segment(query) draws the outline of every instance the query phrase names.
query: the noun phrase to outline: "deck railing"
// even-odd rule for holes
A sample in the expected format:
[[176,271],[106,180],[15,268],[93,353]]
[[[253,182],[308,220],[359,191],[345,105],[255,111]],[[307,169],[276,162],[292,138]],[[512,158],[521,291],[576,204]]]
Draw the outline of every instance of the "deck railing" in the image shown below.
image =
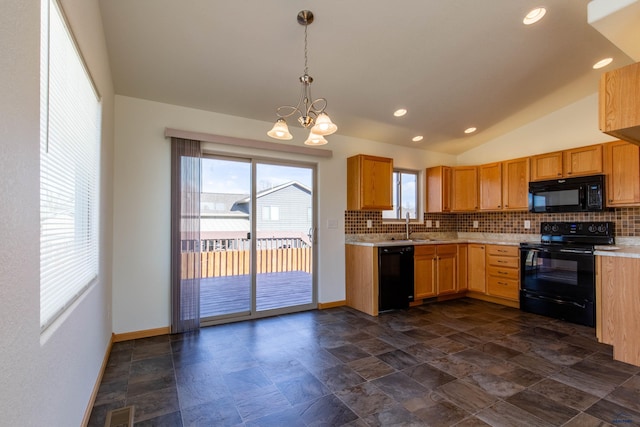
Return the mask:
[[[202,278],[242,275],[249,274],[250,270],[250,255],[249,250],[226,250],[222,251],[196,252],[182,252],[182,265],[183,279],[194,278],[194,270],[198,265],[196,257],[200,257],[199,263]],[[310,247],[302,248],[289,248],[261,249],[256,251],[257,259],[257,273],[264,273],[296,271],[312,272],[311,251]]]

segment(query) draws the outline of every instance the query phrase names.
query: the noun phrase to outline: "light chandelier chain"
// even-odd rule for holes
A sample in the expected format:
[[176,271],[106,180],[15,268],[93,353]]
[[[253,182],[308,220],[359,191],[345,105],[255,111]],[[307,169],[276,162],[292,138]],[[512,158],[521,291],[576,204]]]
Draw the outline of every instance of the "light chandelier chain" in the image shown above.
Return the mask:
[[304,40],[304,65],[305,63],[304,70],[304,75],[308,74],[308,59],[307,40],[307,29],[308,25],[305,25],[304,28],[305,37]]

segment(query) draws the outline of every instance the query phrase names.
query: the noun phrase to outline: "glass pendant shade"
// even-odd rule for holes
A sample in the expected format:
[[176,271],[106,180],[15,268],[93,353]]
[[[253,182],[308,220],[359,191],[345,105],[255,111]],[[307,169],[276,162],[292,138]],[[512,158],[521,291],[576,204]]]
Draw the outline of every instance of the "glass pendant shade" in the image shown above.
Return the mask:
[[266,134],[269,136],[276,139],[285,140],[291,140],[293,137],[289,131],[285,120],[281,118],[276,121],[276,122],[271,130]]
[[311,130],[307,139],[304,143],[305,145],[316,146],[324,145],[328,143],[328,141],[321,135],[319,135],[315,133]]
[[311,130],[314,134],[319,135],[328,135],[332,134],[337,131],[337,127],[331,120],[327,114],[323,112],[319,114],[315,121],[315,124]]

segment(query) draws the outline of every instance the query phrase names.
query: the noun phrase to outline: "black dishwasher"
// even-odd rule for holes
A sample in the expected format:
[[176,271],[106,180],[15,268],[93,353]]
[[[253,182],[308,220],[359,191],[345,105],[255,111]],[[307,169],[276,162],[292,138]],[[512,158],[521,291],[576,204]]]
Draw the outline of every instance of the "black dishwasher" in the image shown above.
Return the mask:
[[414,298],[413,294],[414,284],[414,267],[413,254],[414,250],[413,246],[395,246],[391,247],[378,247],[378,265],[379,287],[378,310],[383,311],[398,309],[407,309],[410,303]]

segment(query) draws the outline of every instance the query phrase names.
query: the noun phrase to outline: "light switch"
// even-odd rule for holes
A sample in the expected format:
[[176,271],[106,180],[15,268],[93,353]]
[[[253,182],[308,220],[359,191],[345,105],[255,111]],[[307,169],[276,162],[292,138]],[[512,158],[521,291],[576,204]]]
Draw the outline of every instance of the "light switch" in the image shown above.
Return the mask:
[[477,221],[473,221],[473,228],[479,228],[479,221],[475,220]]
[[372,220],[367,220],[367,228],[372,228]]
[[525,220],[524,223],[524,228],[526,229],[530,229],[531,227],[531,221],[529,220]]
[[438,228],[440,227],[440,222],[441,221],[437,220],[435,222],[435,227]]
[[426,220],[426,226],[427,228],[431,228],[433,226],[432,221],[433,220]]

